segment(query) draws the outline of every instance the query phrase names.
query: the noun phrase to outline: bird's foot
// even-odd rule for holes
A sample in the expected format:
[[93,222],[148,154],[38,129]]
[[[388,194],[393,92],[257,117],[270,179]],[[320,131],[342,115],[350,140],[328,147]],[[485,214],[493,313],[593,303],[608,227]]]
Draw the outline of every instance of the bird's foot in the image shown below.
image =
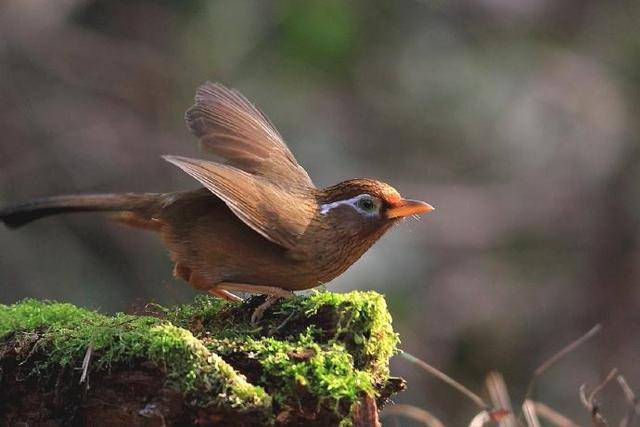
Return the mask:
[[262,318],[265,312],[276,303],[279,299],[285,299],[293,297],[295,295],[292,291],[284,290],[280,288],[274,288],[279,290],[278,294],[268,294],[266,300],[256,308],[252,314],[251,319],[251,324],[256,325]]
[[292,291],[277,287],[271,286],[257,285],[232,282],[222,282],[215,285],[215,289],[217,292],[222,291],[229,293],[228,291],[238,291],[263,294],[267,296],[266,300],[253,311],[251,318],[251,324],[254,325],[258,323],[263,317],[265,312],[281,298],[291,298],[294,294]]
[[272,296],[277,296],[283,298],[288,298],[293,295],[292,291],[273,286],[259,285],[231,282],[220,282],[215,285],[215,288],[219,290],[221,289],[229,291],[237,291],[261,294]]
[[281,297],[279,296],[269,295],[264,302],[257,307],[253,312],[251,316],[251,324],[256,325],[262,318],[267,309],[273,306]]

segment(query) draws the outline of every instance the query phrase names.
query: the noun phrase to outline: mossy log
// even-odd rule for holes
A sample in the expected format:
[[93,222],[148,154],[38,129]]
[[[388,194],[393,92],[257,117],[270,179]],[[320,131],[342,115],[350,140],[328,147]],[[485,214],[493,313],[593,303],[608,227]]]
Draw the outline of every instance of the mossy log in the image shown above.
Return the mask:
[[249,318],[263,297],[255,297],[243,304],[235,304],[208,297],[197,297],[193,304],[167,308],[150,303],[141,314],[108,316],[68,304],[26,300],[10,306],[0,305],[0,425],[109,425],[113,426],[220,425],[237,426],[260,425],[286,426],[301,425],[377,425],[377,409],[393,394],[404,388],[403,380],[389,377],[388,360],[396,351],[397,340],[383,297],[375,292],[354,292],[343,294],[320,292],[307,297],[300,296],[278,303],[268,311],[258,325],[252,325]]

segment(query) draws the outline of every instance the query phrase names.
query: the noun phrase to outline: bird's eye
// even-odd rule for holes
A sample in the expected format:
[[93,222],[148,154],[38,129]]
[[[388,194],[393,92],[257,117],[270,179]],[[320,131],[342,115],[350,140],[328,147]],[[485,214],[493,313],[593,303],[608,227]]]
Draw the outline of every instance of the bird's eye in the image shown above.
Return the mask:
[[358,200],[356,204],[358,208],[362,209],[363,211],[370,212],[374,211],[376,209],[376,205],[375,201],[371,198],[370,197],[366,197],[359,200]]

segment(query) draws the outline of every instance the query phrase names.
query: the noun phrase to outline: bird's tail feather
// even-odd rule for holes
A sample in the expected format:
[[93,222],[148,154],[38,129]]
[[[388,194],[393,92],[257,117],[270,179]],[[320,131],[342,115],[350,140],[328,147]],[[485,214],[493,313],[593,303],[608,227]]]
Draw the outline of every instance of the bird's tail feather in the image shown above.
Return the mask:
[[46,216],[75,212],[109,211],[118,212],[134,212],[149,216],[163,203],[165,195],[160,193],[124,193],[122,194],[102,194],[68,195],[58,196],[36,199],[20,204],[0,209],[0,219],[8,228],[16,228]]

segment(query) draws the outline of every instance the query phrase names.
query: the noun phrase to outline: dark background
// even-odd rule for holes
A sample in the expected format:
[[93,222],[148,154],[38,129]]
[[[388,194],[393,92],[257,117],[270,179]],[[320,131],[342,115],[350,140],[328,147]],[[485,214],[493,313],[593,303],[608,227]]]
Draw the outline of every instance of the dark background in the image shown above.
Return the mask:
[[[158,157],[164,153],[198,156],[195,139],[188,134],[181,119],[198,85],[206,80],[220,81],[242,91],[269,115],[316,183],[323,186],[351,177],[375,177],[391,183],[404,195],[433,203],[438,209],[419,222],[409,220],[390,233],[348,272],[328,285],[329,290],[374,289],[385,293],[404,347],[481,393],[484,374],[493,369],[503,372],[515,401],[520,400],[532,371],[547,357],[600,321],[604,332],[544,375],[535,396],[578,422],[589,422],[577,396],[580,383],[594,384],[614,366],[640,391],[640,253],[639,249],[640,159],[638,110],[640,97],[640,3],[636,1],[557,0],[309,1],[58,0],[5,0],[0,6],[0,204],[36,197],[71,192],[168,191],[198,187],[196,183]],[[152,300],[164,303],[188,302],[196,293],[171,277],[171,263],[154,235],[118,226],[99,215],[80,215],[47,219],[15,232],[0,230],[0,303],[11,303],[26,297],[56,299],[113,312]],[[407,377],[410,389],[395,400],[428,409],[448,425],[466,425],[477,409],[463,397],[398,357],[393,361],[393,373]],[[602,393],[612,420],[622,413],[622,393],[613,385]]]

